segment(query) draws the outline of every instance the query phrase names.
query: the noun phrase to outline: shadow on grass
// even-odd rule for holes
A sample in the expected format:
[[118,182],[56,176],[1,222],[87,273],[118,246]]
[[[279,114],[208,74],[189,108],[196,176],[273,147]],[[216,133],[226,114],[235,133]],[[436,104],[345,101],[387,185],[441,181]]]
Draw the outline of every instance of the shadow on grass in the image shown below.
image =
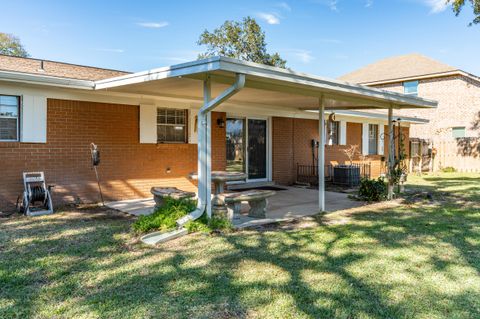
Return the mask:
[[[250,231],[221,236],[193,235],[154,249],[128,244],[130,220],[114,213],[97,214],[69,213],[37,219],[20,218],[3,221],[0,225],[0,317],[68,317],[89,316],[109,318],[233,318],[262,317],[347,318],[480,317],[480,260],[478,243],[480,239],[480,213],[476,210],[465,210],[454,201],[444,205],[408,206],[382,211],[371,211],[352,214],[347,224],[327,224],[319,217],[317,228],[286,231]],[[433,189],[455,187],[458,180],[434,181]],[[464,192],[463,200],[469,200],[471,192]],[[467,186],[477,188],[478,179]]]

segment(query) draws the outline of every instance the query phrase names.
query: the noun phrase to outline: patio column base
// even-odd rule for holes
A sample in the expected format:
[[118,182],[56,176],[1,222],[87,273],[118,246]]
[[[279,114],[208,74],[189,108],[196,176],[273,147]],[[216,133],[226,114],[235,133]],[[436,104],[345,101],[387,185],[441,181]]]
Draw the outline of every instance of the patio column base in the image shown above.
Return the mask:
[[250,209],[248,213],[249,218],[250,217],[257,218],[266,218],[266,211],[267,203],[268,205],[267,199],[262,199],[258,200],[253,200],[249,201]]
[[226,206],[224,200],[220,197],[222,196],[215,196],[212,201],[212,216],[221,218],[225,218],[231,221],[232,219],[229,215],[229,211]]

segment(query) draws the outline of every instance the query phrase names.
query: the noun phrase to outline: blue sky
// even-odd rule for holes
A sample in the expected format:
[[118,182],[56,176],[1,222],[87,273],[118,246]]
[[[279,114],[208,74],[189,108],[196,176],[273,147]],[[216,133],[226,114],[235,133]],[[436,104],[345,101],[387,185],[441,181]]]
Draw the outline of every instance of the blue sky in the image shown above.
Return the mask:
[[384,57],[415,52],[421,53],[480,76],[480,64],[477,59],[480,48],[480,26],[467,27],[468,22],[472,19],[471,8],[467,7],[459,17],[455,17],[450,8],[444,6],[444,0],[350,0],[230,1],[226,0],[218,1],[105,1],[46,1],[0,0],[2,11],[0,22],[0,32],[12,33],[20,37],[32,57],[131,71],[138,71],[193,60],[204,49],[196,45],[199,35],[204,29],[212,30],[228,19],[238,20],[249,15],[257,19],[265,31],[269,51],[278,51],[288,62],[288,66],[295,70],[330,77],[336,77]]

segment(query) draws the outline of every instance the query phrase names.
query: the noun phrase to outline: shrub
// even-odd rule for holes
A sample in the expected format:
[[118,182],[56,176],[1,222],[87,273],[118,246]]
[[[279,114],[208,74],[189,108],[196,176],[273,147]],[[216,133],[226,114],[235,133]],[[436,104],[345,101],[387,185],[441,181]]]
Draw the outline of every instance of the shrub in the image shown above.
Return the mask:
[[[140,216],[133,224],[132,228],[135,233],[145,233],[151,231],[162,231],[175,229],[177,226],[175,221],[196,209],[196,201],[188,199],[186,200],[177,200],[169,198],[166,198],[162,207],[149,215]],[[210,232],[214,230],[229,230],[233,228],[231,222],[223,218],[214,217],[209,220],[204,213],[198,220],[188,222],[185,226],[189,232],[195,232],[199,231],[204,232]]]
[[373,179],[363,178],[361,180],[360,185],[358,193],[358,197],[362,200],[370,202],[376,201],[374,202],[385,200],[387,196],[388,191],[387,186],[383,178],[381,177],[377,179]]
[[441,169],[442,172],[447,173],[452,173],[456,172],[456,169],[455,168],[450,166],[451,167],[445,167]]

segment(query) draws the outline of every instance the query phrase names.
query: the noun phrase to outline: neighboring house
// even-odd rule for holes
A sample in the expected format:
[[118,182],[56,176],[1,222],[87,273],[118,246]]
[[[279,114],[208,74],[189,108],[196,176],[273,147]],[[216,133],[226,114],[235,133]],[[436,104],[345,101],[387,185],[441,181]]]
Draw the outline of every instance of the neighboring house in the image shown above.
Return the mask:
[[[276,68],[224,58],[213,58],[133,74],[125,72],[36,59],[0,56],[0,161],[2,165],[0,188],[0,209],[12,209],[22,189],[22,171],[44,171],[49,184],[55,184],[53,194],[56,202],[98,202],[98,195],[94,172],[91,167],[89,145],[94,141],[101,151],[100,180],[107,201],[152,196],[148,193],[152,186],[173,186],[187,190],[195,190],[195,186],[188,178],[189,173],[197,170],[197,128],[200,123],[197,118],[203,95],[202,84],[209,79],[215,96],[233,82],[232,76],[245,74],[246,80],[245,88],[236,95],[225,101],[212,113],[211,144],[211,161],[213,170],[241,170],[248,174],[248,182],[271,182],[281,184],[296,183],[297,164],[314,165],[316,155],[312,151],[312,139],[319,140],[319,97],[326,92],[324,103],[327,114],[335,112],[325,156],[325,164],[344,163],[347,159],[342,150],[351,145],[358,145],[365,158],[372,166],[372,177],[378,176],[383,170],[388,148],[386,116],[357,110],[373,107],[420,108],[435,106],[435,102],[315,77]],[[410,123],[423,123],[421,119],[405,118],[402,129],[408,138]]]
[[339,79],[345,81],[434,100],[438,101],[438,108],[434,110],[416,110],[414,114],[405,110],[396,112],[397,115],[416,116],[430,120],[428,124],[413,126],[410,132],[410,137],[415,138],[429,140],[437,151],[436,162],[438,163],[437,168],[452,166],[460,170],[469,171],[480,170],[480,145],[479,141],[480,133],[480,78],[467,72],[432,59],[419,54],[411,54],[401,56],[391,57],[371,64],[340,77]]

